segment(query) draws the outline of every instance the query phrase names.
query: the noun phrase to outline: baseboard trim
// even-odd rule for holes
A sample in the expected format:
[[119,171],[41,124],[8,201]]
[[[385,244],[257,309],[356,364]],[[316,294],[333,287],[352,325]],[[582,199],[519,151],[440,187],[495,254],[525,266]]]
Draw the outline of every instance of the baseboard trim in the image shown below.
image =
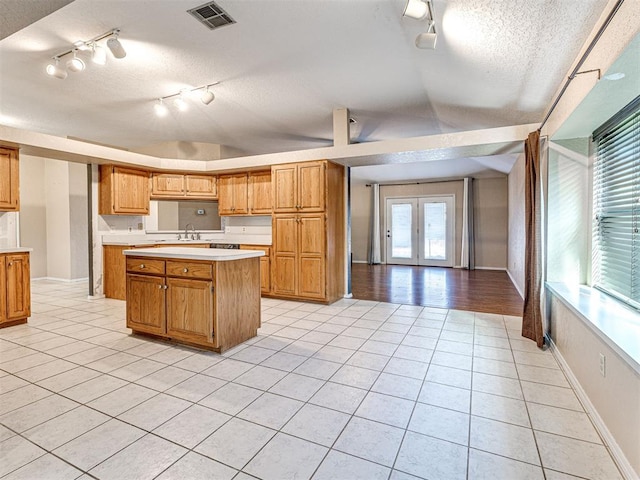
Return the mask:
[[352,260],[351,263],[356,264],[366,264],[369,262],[362,260]]
[[595,427],[603,439],[606,447],[608,449],[622,474],[626,480],[637,480],[640,478],[627,459],[624,453],[609,430],[592,403],[576,377],[551,338],[547,335],[546,339],[554,356],[567,377],[569,382],[574,389],[579,399],[593,423]]
[[53,281],[63,283],[77,283],[88,282],[88,277],[77,279],[65,279],[54,277],[40,277],[36,278],[32,278],[31,280],[34,281]]
[[524,294],[520,287],[518,285],[511,273],[508,269],[506,271],[513,285],[518,292],[522,299],[524,300]]
[[501,271],[506,271],[506,268],[502,267],[490,267],[478,266],[473,267],[477,270],[482,270]]

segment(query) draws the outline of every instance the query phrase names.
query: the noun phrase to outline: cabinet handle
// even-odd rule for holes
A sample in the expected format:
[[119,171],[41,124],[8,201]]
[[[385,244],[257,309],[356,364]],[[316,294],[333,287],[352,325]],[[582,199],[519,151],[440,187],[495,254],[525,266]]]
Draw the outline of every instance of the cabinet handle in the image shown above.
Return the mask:
[[12,261],[11,263],[10,261],[8,264],[9,267],[13,265]]
[[161,289],[163,288],[163,285],[158,285],[158,288]]
[[143,265],[142,263],[140,266],[141,269],[144,269],[145,267],[144,263]]
[[165,285],[163,286],[164,290],[167,290],[169,288],[167,287],[169,286]]
[[188,272],[188,268],[184,268],[183,271],[183,273],[187,273]]

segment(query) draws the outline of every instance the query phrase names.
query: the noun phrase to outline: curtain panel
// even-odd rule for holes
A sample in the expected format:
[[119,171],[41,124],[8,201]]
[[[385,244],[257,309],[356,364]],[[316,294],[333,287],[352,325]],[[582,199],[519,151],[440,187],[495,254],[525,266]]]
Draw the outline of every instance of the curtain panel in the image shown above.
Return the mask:
[[475,270],[475,248],[474,225],[474,213],[473,190],[473,178],[469,177],[464,177],[463,206],[463,225],[462,234],[461,257],[461,267],[470,270]]
[[542,207],[540,157],[540,131],[531,132],[525,142],[525,218],[526,231],[525,266],[525,289],[523,313],[522,336],[535,341],[538,347],[542,348],[544,341],[543,323],[541,305],[542,263],[542,234],[541,211]]
[[371,217],[369,241],[368,264],[381,264],[381,247],[380,236],[381,232],[380,205],[380,185],[376,183],[371,185]]

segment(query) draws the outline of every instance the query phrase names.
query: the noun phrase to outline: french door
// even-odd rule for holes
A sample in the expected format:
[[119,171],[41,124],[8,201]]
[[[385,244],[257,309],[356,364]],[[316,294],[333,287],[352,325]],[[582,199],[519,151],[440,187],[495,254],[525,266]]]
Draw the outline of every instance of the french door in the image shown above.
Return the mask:
[[454,263],[454,195],[449,196],[435,196],[412,198],[387,198],[386,203],[386,262],[392,264],[398,264],[453,267]]

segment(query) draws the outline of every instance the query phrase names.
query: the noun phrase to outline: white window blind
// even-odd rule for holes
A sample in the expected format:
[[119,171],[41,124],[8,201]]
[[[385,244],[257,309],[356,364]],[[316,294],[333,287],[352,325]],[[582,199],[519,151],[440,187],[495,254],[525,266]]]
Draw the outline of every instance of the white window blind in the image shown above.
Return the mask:
[[593,233],[594,245],[593,254],[594,286],[640,309],[640,112],[640,95],[593,133],[593,141],[595,148],[594,179],[594,229]]

